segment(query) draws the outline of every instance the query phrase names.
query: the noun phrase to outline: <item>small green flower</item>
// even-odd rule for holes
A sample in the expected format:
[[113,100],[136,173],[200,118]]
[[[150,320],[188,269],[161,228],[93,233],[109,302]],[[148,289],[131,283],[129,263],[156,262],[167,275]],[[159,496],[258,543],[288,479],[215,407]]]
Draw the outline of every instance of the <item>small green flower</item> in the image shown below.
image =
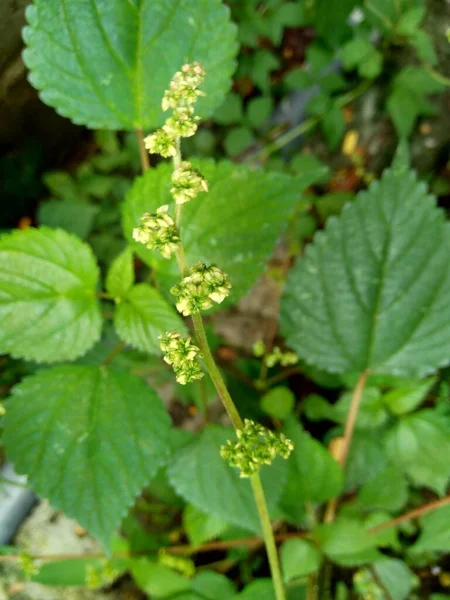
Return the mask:
[[264,359],[265,364],[269,367],[272,367],[279,363],[284,367],[296,364],[299,359],[298,355],[294,352],[291,351],[283,352],[281,350],[278,346],[275,346],[270,354],[266,355]]
[[141,224],[133,230],[133,238],[138,242],[144,244],[147,248],[159,250],[164,258],[170,259],[172,254],[177,251],[180,245],[180,240],[174,220],[168,213],[168,205],[163,205],[154,213],[145,213],[141,218]]
[[172,185],[171,192],[177,204],[182,204],[187,202],[196,197],[199,193],[208,191],[208,186],[207,181],[203,178],[199,172],[191,167],[191,163],[187,161],[183,161],[178,169],[175,170],[172,175]]
[[159,336],[161,350],[165,353],[164,360],[173,367],[178,382],[183,385],[203,377],[203,372],[197,359],[201,356],[199,348],[193,343],[190,337],[185,338],[179,333],[175,331],[170,331],[163,335]]
[[169,135],[176,137],[191,137],[196,133],[200,117],[193,115],[193,109],[190,107],[182,107],[180,108],[174,109],[173,116],[167,119],[163,128]]
[[205,74],[205,69],[200,63],[195,62],[192,64],[184,64],[180,71],[176,73],[172,79],[168,90],[165,92],[162,103],[162,107],[165,112],[168,108],[176,109],[183,106],[188,106],[194,104],[200,96],[205,94],[197,89],[203,81]]
[[278,435],[264,427],[246,418],[243,429],[237,431],[238,442],[227,441],[226,445],[221,447],[221,455],[223,459],[227,461],[229,465],[240,469],[240,477],[249,477],[259,471],[260,467],[265,464],[271,464],[277,454],[287,460],[294,446],[292,442],[282,433]]
[[20,569],[27,579],[29,579],[34,575],[39,572],[39,568],[36,564],[32,556],[26,552],[21,552],[18,557],[18,565]]
[[144,139],[144,144],[151,154],[158,154],[166,158],[173,157],[176,155],[177,151],[175,136],[164,126],[163,128],[159,129]]
[[192,267],[190,275],[182,279],[180,283],[174,286],[170,291],[176,298],[176,305],[179,312],[186,316],[211,308],[213,302],[220,303],[228,296],[231,285],[226,274],[214,265],[207,266],[203,263],[198,263],[196,266]]
[[254,356],[259,358],[260,357],[264,356],[265,352],[266,352],[266,348],[263,340],[258,340],[253,344],[252,348],[252,352]]

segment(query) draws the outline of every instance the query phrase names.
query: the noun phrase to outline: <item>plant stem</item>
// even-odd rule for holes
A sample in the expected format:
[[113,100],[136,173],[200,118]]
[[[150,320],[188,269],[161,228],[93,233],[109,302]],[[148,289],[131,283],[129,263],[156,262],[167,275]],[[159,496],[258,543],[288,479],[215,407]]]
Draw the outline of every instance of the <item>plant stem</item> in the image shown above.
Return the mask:
[[[203,361],[225,409],[235,429],[242,431],[244,424],[229,393],[220,371],[217,366],[209,346],[202,318],[200,313],[192,313],[192,319],[198,345],[201,352]],[[259,474],[255,474],[250,478],[254,497],[263,530],[265,544],[277,600],[286,600],[274,535]],[[182,276],[186,276],[189,272],[188,265],[183,246],[181,241],[180,247],[176,253],[177,260]],[[181,214],[183,205],[175,203],[175,222],[181,238]],[[174,169],[179,168],[182,160],[179,137],[176,141],[177,152],[173,159]]]
[[450,78],[445,76],[434,69],[429,65],[427,64],[423,64],[424,68],[433,79],[438,82],[446,86],[450,86]]
[[139,149],[141,164],[142,171],[145,173],[150,167],[149,155],[147,150],[144,144],[144,136],[141,128],[136,129],[136,134],[138,141]]
[[103,363],[103,366],[106,366],[110,364],[113,360],[121,351],[125,346],[125,342],[121,341],[116,346],[111,352],[108,356]]
[[[353,435],[354,428],[357,418],[360,404],[366,382],[368,376],[368,372],[366,369],[360,376],[354,390],[351,401],[345,425],[344,435],[339,455],[338,461],[341,467],[344,467],[347,459]],[[335,517],[337,506],[337,498],[334,498],[328,502],[324,517],[324,522],[329,523],[333,522]]]
[[307,132],[318,124],[320,119],[315,117],[314,118],[310,118],[296,126],[277,138],[272,142],[265,146],[256,156],[257,159],[262,161],[266,160],[269,156],[288,144],[301,135]]
[[261,524],[263,529],[263,535],[271,572],[275,593],[277,600],[285,600],[285,595],[284,588],[275,540],[269,515],[265,498],[264,492],[259,474],[257,473],[250,477],[253,493],[257,507]]

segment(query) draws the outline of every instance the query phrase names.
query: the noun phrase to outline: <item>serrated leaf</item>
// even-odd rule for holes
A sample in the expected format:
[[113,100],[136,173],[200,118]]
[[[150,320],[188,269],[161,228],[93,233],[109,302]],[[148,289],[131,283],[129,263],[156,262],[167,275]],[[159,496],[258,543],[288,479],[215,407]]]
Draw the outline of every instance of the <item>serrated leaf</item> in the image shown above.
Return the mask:
[[[235,439],[233,430],[217,426],[208,426],[196,439],[173,458],[172,463],[168,468],[169,481],[179,495],[207,514],[214,515],[240,527],[261,534],[261,527],[249,480],[240,478],[238,469],[230,467],[220,456],[220,448],[229,439]],[[278,458],[272,465],[261,469],[261,476],[269,510],[273,509],[282,492],[286,475],[286,462]]]
[[435,551],[450,552],[450,506],[445,506],[421,517],[420,521],[421,529],[421,533],[419,538],[412,548],[412,552],[426,552]]
[[427,194],[425,185],[418,182],[414,173],[391,169],[385,171],[381,180],[372,184],[367,192],[362,192],[352,204],[345,207],[339,218],[328,219],[325,231],[317,233],[312,244],[307,247],[305,257],[299,260],[290,273],[282,302],[281,324],[289,345],[306,361],[326,370],[340,373],[361,372],[366,369],[387,374],[422,377],[450,362],[450,309],[447,299],[450,292],[449,229],[442,211],[436,208],[435,199]]
[[285,541],[282,545],[280,551],[281,564],[284,578],[286,582],[308,575],[316,571],[319,567],[322,559],[320,551],[309,542],[302,539],[293,539]]
[[165,461],[170,452],[169,439],[170,419],[157,395],[142,379],[130,374],[101,367],[72,365],[48,369],[26,379],[14,388],[5,419],[4,440],[8,456],[18,472],[27,474],[31,485],[40,496],[48,498],[51,504],[76,520],[106,545],[138,493]]
[[183,513],[183,525],[190,542],[193,546],[197,546],[216,537],[226,530],[229,525],[226,521],[216,516],[207,514],[190,504],[188,504]]
[[187,61],[200,61],[206,69],[207,75],[202,88],[207,95],[198,101],[199,115],[208,116],[220,103],[229,86],[229,80],[234,68],[234,56],[237,48],[235,26],[231,23],[228,9],[218,0],[140,0],[110,0],[106,3],[99,0],[83,0],[75,4],[66,0],[35,0],[26,12],[28,24],[23,33],[27,48],[24,53],[24,59],[30,71],[30,81],[41,93],[42,100],[56,109],[58,113],[91,128],[128,129],[157,127],[163,120],[161,99],[173,75]]
[[286,503],[310,501],[315,502],[323,502],[338,495],[342,489],[342,470],[325,447],[303,430],[298,422],[291,418],[286,422],[285,431],[287,437],[293,441],[294,448],[288,461],[289,468],[288,481],[283,495],[282,506]]
[[[262,271],[279,235],[286,226],[287,220],[298,202],[302,187],[295,178],[275,173],[267,173],[238,166],[226,161],[216,164],[211,160],[192,161],[209,182],[209,192],[186,204],[183,210],[181,232],[188,260],[191,265],[199,260],[209,263],[215,263],[228,274],[232,285],[231,296],[234,301],[248,290]],[[172,168],[168,163],[163,163],[137,180],[127,196],[123,211],[123,223],[125,234],[136,253],[148,264],[155,268],[158,276],[163,273],[168,285],[179,281],[179,272],[175,261],[167,261],[154,251],[149,250],[132,240],[132,229],[138,225],[143,212],[153,212],[162,205],[174,203],[170,194],[170,179]]]
[[16,231],[0,238],[0,353],[9,353],[16,357],[39,362],[57,362],[74,359],[86,353],[100,337],[102,320],[96,296],[96,287],[98,280],[98,269],[95,258],[89,246],[65,231],[46,228],[35,229],[31,228],[24,231]]
[[358,507],[374,509],[382,509],[390,511],[396,511],[401,510],[408,500],[408,486],[404,476],[396,467],[389,467],[378,473],[371,479],[365,483],[359,492],[357,500]]
[[450,476],[450,463],[448,459],[450,452],[450,426],[439,414],[430,410],[424,410],[405,416],[387,433],[385,441],[386,448],[391,460],[409,476],[416,485],[431,488],[441,495],[445,492]]
[[180,317],[169,303],[162,297],[158,291],[147,284],[143,283],[133,286],[124,299],[117,305],[114,316],[114,325],[119,337],[127,343],[142,351],[152,354],[161,354],[158,336],[172,330],[176,330],[182,332],[186,329]]
[[120,298],[126,295],[134,283],[134,274],[133,253],[130,247],[126,247],[114,260],[108,270],[105,283],[106,288],[109,293],[116,298]]

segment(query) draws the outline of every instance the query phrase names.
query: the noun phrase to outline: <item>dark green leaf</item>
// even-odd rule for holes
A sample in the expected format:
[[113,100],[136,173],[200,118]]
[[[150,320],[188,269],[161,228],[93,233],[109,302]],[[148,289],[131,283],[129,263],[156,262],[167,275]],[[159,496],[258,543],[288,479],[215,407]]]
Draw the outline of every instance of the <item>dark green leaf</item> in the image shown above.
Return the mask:
[[48,369],[26,379],[14,389],[5,420],[4,440],[8,455],[19,472],[28,474],[30,485],[42,496],[48,498],[53,506],[62,510],[77,520],[106,545],[136,496],[169,455],[169,417],[157,395],[143,380],[133,375],[100,367],[82,366],[63,366]]
[[322,551],[332,560],[345,565],[360,564],[361,561],[366,562],[369,557],[376,556],[374,536],[370,535],[365,529],[362,524],[356,521],[340,518],[336,522],[318,526],[315,531],[314,534]]
[[287,582],[310,574],[319,569],[322,558],[320,551],[309,542],[301,539],[292,539],[283,543],[280,550],[281,563],[284,579]]
[[236,587],[233,581],[232,581],[223,575],[210,571],[204,571],[197,574],[192,583],[192,587],[193,591],[198,593],[203,600],[233,600],[235,597]]
[[217,108],[214,114],[214,120],[218,123],[224,125],[228,125],[242,122],[243,116],[242,97],[231,91],[226,97],[222,105]]
[[402,473],[396,467],[390,467],[378,473],[363,485],[358,495],[357,505],[363,508],[378,509],[384,509],[390,511],[396,511],[401,510],[408,500],[408,485]]
[[271,115],[273,108],[273,100],[271,96],[263,96],[252,99],[247,106],[247,116],[250,124],[253,128],[258,128],[265,124]]
[[99,212],[100,208],[94,205],[81,202],[51,200],[41,204],[38,209],[37,219],[40,225],[56,228],[60,227],[71,233],[75,234],[82,239],[86,239],[94,225],[95,218]]
[[190,542],[193,546],[197,546],[216,537],[225,531],[229,525],[226,521],[214,515],[209,515],[190,504],[188,504],[183,513],[183,523],[185,530]]
[[367,192],[361,192],[356,200],[345,208],[339,218],[328,220],[325,231],[317,233],[312,244],[307,247],[305,255],[290,272],[282,301],[281,324],[289,345],[307,362],[332,372],[361,372],[367,369],[376,372],[417,377],[422,377],[450,361],[450,309],[446,299],[450,292],[449,231],[443,212],[435,207],[435,199],[427,194],[425,185],[418,182],[414,173],[391,169],[385,171],[381,181],[373,183]]
[[241,127],[236,127],[230,130],[227,134],[224,140],[224,145],[227,155],[234,156],[239,154],[246,150],[253,140],[253,132],[248,128],[243,126]]
[[413,586],[414,575],[403,561],[396,559],[384,559],[374,563],[373,568],[376,574],[378,580],[382,583],[383,587],[389,594],[391,600],[405,600],[410,598],[410,593]]
[[128,129],[156,127],[162,123],[161,99],[173,75],[186,62],[197,60],[205,66],[207,74],[203,88],[207,95],[199,101],[199,114],[210,115],[224,97],[234,65],[236,27],[229,20],[229,12],[219,0],[184,0],[182,4],[176,0],[111,0],[107,3],[87,0],[78,3],[56,0],[37,0],[25,11],[29,26],[23,30],[27,48],[23,56],[30,71],[30,82],[41,91],[42,100],[52,106],[61,114],[91,128]]
[[46,228],[36,229],[31,228],[24,231],[16,231],[0,238],[0,353],[9,353],[16,357],[42,362],[56,362],[74,359],[86,353],[100,337],[102,321],[98,303],[95,295],[98,278],[98,268],[93,254],[89,246],[65,231]]

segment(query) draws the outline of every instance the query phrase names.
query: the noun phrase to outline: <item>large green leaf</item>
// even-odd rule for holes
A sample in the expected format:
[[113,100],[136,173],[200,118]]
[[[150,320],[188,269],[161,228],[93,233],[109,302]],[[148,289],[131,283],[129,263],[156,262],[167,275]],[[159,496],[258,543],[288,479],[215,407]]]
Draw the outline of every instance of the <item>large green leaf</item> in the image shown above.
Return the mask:
[[98,303],[95,296],[98,277],[98,268],[90,247],[65,231],[46,228],[36,229],[31,228],[25,231],[16,231],[0,238],[0,353],[10,353],[16,357],[43,362],[55,362],[74,359],[88,351],[100,337],[102,321]]
[[[209,426],[190,444],[182,449],[174,458],[168,469],[169,480],[179,495],[205,513],[219,517],[228,522],[260,534],[261,528],[258,515],[249,480],[240,478],[238,470],[229,466],[220,456],[220,448],[229,439],[235,438],[233,430],[217,426]],[[272,465],[261,469],[261,476],[269,509],[273,509],[282,491],[286,475],[286,463],[278,457]]]
[[386,447],[391,460],[409,476],[416,485],[429,487],[440,494],[444,493],[450,478],[450,425],[447,419],[443,419],[440,414],[431,410],[423,410],[401,418],[386,436]]
[[[226,161],[216,164],[212,160],[195,161],[195,165],[209,181],[209,191],[184,206],[182,217],[182,238],[190,264],[200,260],[216,264],[229,274],[233,288],[232,293],[234,299],[246,292],[263,270],[266,259],[270,256],[279,235],[285,229],[288,218],[299,201],[302,188],[295,178],[277,173],[265,173],[261,170],[251,170],[244,166],[238,166]],[[177,262],[164,259],[155,251],[151,251],[133,240],[132,231],[145,211],[154,212],[160,205],[173,203],[170,193],[172,165],[163,162],[155,169],[150,170],[136,181],[129,193],[124,207],[123,220],[125,234],[136,252],[144,261],[156,268],[158,276],[167,274],[169,281],[175,282],[179,277]]]
[[397,166],[385,171],[381,180],[372,184],[367,192],[361,192],[356,201],[344,209],[340,218],[329,218],[325,231],[318,234],[290,274],[282,302],[282,326],[289,344],[308,362],[332,372],[360,372],[368,368],[376,372],[421,377],[450,362],[450,264],[448,259],[450,247],[449,228],[443,212],[435,207],[435,199],[427,194],[425,185],[418,182],[415,174]]
[[157,395],[142,379],[124,372],[95,366],[61,366],[46,370],[26,379],[14,389],[5,420],[4,440],[8,455],[19,473],[27,473],[31,485],[39,495],[48,498],[51,504],[77,520],[106,545],[136,496],[164,462],[169,454],[169,417]]
[[160,125],[162,121],[161,99],[173,75],[186,61],[199,61],[205,66],[207,73],[203,89],[207,95],[199,100],[198,106],[200,115],[209,115],[219,105],[228,89],[230,77],[234,69],[234,56],[236,51],[235,28],[230,20],[228,10],[220,0],[126,0],[37,0],[25,11],[29,26],[23,31],[27,48],[24,53],[24,59],[30,71],[30,81],[41,93],[42,100],[56,109],[58,113],[90,128],[123,129],[148,128]]
[[153,354],[161,354],[158,336],[170,330],[185,331],[185,327],[181,319],[172,307],[160,294],[157,290],[143,283],[133,286],[126,296],[117,306],[114,317],[114,325],[119,336],[126,342],[140,350]]

